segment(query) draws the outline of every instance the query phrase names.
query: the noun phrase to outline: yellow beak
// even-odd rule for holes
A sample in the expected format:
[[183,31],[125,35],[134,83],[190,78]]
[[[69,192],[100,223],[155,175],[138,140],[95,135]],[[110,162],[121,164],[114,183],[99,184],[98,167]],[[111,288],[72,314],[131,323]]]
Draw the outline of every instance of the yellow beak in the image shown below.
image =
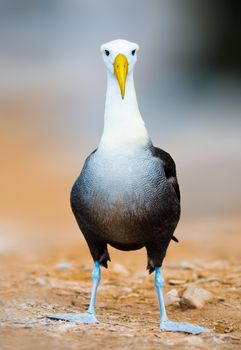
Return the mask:
[[126,56],[125,56],[122,54],[118,54],[115,59],[113,66],[114,66],[114,72],[120,87],[122,99],[124,99],[125,91],[126,78],[128,73],[128,62]]

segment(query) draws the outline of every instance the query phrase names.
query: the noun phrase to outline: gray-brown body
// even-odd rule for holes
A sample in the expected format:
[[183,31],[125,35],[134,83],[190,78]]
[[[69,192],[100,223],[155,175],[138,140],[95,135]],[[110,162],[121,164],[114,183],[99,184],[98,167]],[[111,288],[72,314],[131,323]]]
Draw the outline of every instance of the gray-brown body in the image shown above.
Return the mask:
[[148,268],[151,273],[156,267],[161,265],[167,249],[180,216],[180,197],[178,184],[176,178],[175,164],[169,154],[149,144],[145,147],[120,153],[111,152],[107,153],[98,148],[87,158],[83,168],[71,191],[71,206],[79,226],[89,246],[93,259],[99,261],[102,265],[107,267],[107,261],[110,260],[107,248],[107,244],[121,250],[133,250],[146,247],[148,258]]

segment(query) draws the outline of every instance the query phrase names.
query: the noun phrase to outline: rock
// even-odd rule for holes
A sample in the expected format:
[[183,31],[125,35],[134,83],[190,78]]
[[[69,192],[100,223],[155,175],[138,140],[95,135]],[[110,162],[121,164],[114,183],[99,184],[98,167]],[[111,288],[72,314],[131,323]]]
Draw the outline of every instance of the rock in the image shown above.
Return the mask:
[[65,262],[61,262],[57,264],[56,263],[55,268],[58,269],[67,270],[72,268],[72,265],[69,263]]
[[180,296],[179,298],[177,289],[171,289],[170,291],[165,294],[164,299],[165,306],[167,306],[177,304],[180,302]]
[[180,285],[186,283],[186,280],[172,279],[170,279],[169,282],[170,285]]
[[213,294],[208,291],[202,288],[198,288],[191,285],[187,287],[182,296],[180,301],[182,306],[193,308],[201,308],[206,304],[204,303],[211,301],[213,298]]

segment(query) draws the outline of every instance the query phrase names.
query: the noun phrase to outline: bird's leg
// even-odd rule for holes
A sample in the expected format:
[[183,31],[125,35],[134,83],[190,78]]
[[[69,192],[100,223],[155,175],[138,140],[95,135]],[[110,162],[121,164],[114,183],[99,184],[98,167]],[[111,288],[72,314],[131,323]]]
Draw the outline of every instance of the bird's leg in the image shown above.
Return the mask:
[[164,301],[163,295],[164,279],[161,272],[161,268],[159,267],[158,266],[155,270],[155,286],[157,291],[157,295],[160,309],[160,324],[161,324],[165,321],[167,321],[167,316]]
[[169,321],[167,317],[164,301],[163,295],[164,279],[161,272],[161,268],[156,266],[155,271],[155,285],[157,292],[158,299],[160,310],[160,329],[163,331],[184,332],[186,333],[197,334],[205,332],[210,332],[211,330],[209,329],[188,323],[184,322],[177,322]]
[[94,264],[94,266],[92,274],[92,290],[90,302],[87,312],[91,314],[95,315],[96,296],[99,283],[101,278],[101,273],[100,264],[97,260]]
[[55,314],[51,314],[47,316],[48,318],[60,320],[73,322],[76,323],[86,323],[88,324],[99,323],[99,322],[96,317],[95,310],[96,299],[97,289],[100,281],[101,275],[100,263],[97,261],[95,261],[93,270],[92,275],[92,290],[90,302],[88,309],[85,313],[77,314],[79,313],[67,313]]

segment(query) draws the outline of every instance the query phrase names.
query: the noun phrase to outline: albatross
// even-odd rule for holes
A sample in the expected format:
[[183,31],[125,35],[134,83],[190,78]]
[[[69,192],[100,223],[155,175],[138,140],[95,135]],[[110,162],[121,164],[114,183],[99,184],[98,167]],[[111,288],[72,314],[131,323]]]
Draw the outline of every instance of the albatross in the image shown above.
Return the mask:
[[52,314],[47,316],[53,319],[58,319],[80,323],[98,323],[95,310],[97,289],[101,278],[101,266],[106,268],[110,257],[108,251],[108,245],[123,251],[137,250],[145,247],[147,254],[147,268],[150,273],[155,272],[154,284],[156,288],[160,311],[160,330],[165,331],[176,331],[196,334],[209,331],[210,329],[184,322],[174,322],[169,320],[166,313],[163,296],[164,279],[161,268],[166,252],[171,240],[178,241],[173,234],[180,217],[180,193],[177,179],[175,162],[169,154],[163,150],[154,146],[150,138],[139,110],[134,86],[133,73],[139,47],[136,43],[118,39],[101,45],[101,51],[107,72],[107,89],[106,96],[103,133],[98,148],[87,157],[82,170],[71,191],[71,205],[73,213],[87,243],[94,262],[92,277],[92,292],[88,310],[82,314],[76,313]]

